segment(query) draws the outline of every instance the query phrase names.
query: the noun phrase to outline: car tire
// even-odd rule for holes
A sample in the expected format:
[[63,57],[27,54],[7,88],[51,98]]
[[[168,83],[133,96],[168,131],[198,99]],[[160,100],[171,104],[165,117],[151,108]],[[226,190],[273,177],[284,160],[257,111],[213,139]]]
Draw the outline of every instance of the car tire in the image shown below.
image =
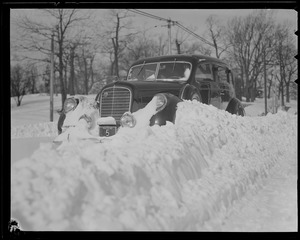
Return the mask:
[[227,107],[226,111],[232,114],[234,114],[240,116],[245,116],[245,113],[244,108],[240,101],[238,99],[234,98],[232,98]]
[[237,104],[236,107],[235,114],[239,116],[245,116],[245,112],[244,108],[241,104]]
[[195,100],[201,102],[202,100],[200,94],[198,94],[195,90],[191,95],[190,101],[191,99],[191,101]]

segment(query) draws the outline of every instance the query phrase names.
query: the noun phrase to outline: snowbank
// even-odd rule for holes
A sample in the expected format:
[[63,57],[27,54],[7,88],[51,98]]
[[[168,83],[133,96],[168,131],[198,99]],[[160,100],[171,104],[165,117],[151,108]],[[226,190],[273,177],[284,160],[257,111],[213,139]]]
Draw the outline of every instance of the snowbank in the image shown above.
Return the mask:
[[207,221],[223,213],[231,206],[234,201],[240,199],[245,193],[256,189],[277,163],[296,158],[297,121],[296,116],[281,112],[263,117],[239,117],[200,103],[187,101],[179,103],[176,123],[160,127],[159,126],[122,130],[111,140],[100,144],[88,141],[71,143],[67,143],[56,150],[51,143],[43,144],[31,157],[19,161],[12,165],[12,216],[18,219],[24,229],[29,230],[192,230],[201,229]]
[[[254,101],[256,102],[243,102],[243,104],[245,107],[245,111],[247,116],[263,116],[265,112],[265,103],[264,98],[258,98]],[[292,100],[288,103],[284,103],[287,107],[286,111],[290,114],[297,114],[298,108],[297,110],[298,101]],[[273,99],[268,99],[267,102],[267,111],[270,112],[270,113],[275,111]],[[280,110],[283,108],[277,105],[277,109]]]
[[57,127],[57,122],[44,122],[46,123],[29,124],[17,126],[11,128],[11,137],[12,139],[17,138],[39,137],[53,137],[57,136],[58,132]]

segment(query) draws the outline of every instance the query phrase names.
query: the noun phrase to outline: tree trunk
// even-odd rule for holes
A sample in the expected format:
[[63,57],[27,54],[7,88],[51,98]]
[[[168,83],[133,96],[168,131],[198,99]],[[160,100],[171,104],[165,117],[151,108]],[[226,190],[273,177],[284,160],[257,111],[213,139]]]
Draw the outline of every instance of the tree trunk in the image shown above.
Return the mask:
[[94,82],[94,78],[93,65],[94,57],[91,57],[90,62],[89,71],[90,73],[91,83],[89,87],[89,92],[90,90],[93,86]]
[[245,73],[246,84],[245,88],[246,102],[250,102],[250,92],[249,92],[251,87],[249,81],[249,76],[246,74]]
[[242,79],[238,78],[236,78],[235,84],[236,98],[242,101],[242,82],[241,84]]
[[281,82],[281,106],[284,106],[284,91],[283,82]]
[[114,60],[111,64],[110,71],[110,75],[113,76],[114,74],[114,70],[115,62]]
[[115,70],[115,74],[118,78],[119,76],[118,62],[119,48],[119,34],[120,22],[120,18],[117,13],[117,23],[115,37],[115,42],[114,39],[112,39],[114,48],[114,56]]
[[59,75],[60,85],[61,97],[62,103],[62,107],[63,109],[63,105],[66,99],[66,94],[64,82],[63,71],[63,40],[58,37],[59,47]]
[[242,97],[245,96],[245,89],[244,76],[244,72],[242,67],[241,72],[241,99],[242,101]]
[[69,94],[71,95],[75,95],[74,80],[75,75],[74,66],[74,48],[71,48],[70,57],[70,71],[69,88]]
[[270,99],[270,96],[272,84],[271,82],[268,87],[268,94],[267,98]]
[[33,72],[31,77],[32,79],[31,93],[32,94],[36,93],[35,92],[35,86],[36,82],[35,84],[36,80],[34,75]]
[[256,93],[256,83],[255,81],[254,86],[253,88],[253,84],[252,82],[251,95],[251,102],[254,102],[255,101]]
[[59,72],[60,90],[61,94],[62,106],[61,108],[63,109],[63,105],[67,97],[67,95],[65,89],[64,79],[63,72],[63,46],[64,42],[63,29],[63,17],[60,13],[59,18],[59,24],[57,27],[57,37],[59,48],[58,56],[59,60]]
[[59,60],[59,72],[60,88],[62,100],[62,107],[64,103],[64,102],[66,99],[66,95],[64,83],[63,72],[62,55],[61,57],[60,55]]
[[289,87],[289,83],[287,83],[286,86],[286,102],[289,103],[290,102],[290,98]]
[[115,51],[115,74],[118,78],[119,76],[118,62],[118,60],[117,51],[116,53]]
[[67,72],[67,64],[65,64],[64,69],[64,85],[66,89],[66,93],[69,93],[68,85]]
[[88,93],[88,80],[87,65],[87,59],[85,58],[83,59],[84,63],[84,76],[85,82],[84,80],[85,91],[86,96]]
[[21,104],[21,100],[20,96],[17,96],[17,106],[19,107]]

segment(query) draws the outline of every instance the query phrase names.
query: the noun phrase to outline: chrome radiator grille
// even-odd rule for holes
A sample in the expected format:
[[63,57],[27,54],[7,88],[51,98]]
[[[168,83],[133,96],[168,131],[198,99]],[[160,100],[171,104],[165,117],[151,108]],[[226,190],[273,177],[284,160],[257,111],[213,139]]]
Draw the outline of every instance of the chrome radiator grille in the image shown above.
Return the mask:
[[131,90],[125,87],[111,87],[106,89],[101,93],[100,100],[100,117],[106,117],[110,116],[114,117],[118,124],[120,121],[120,119],[123,114],[124,113],[130,110],[131,102]]

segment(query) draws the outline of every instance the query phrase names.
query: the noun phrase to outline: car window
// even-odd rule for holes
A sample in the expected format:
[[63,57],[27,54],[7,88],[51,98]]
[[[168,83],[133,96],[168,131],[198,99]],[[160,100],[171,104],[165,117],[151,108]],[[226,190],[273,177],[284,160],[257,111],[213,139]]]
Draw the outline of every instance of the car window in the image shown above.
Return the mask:
[[166,81],[179,80],[185,81],[189,78],[191,70],[191,64],[186,62],[173,61],[171,62],[161,62],[159,68],[159,70],[157,76],[157,80],[162,80]]
[[191,64],[187,62],[177,61],[171,61],[167,62],[161,62],[137,65],[130,68],[127,79],[129,81],[157,81],[155,80],[164,81],[185,81],[189,78],[191,71]]
[[213,67],[216,81],[220,82],[220,83],[224,82],[222,83],[232,83],[232,75],[231,75],[229,70],[227,68],[218,66]]
[[217,67],[216,70],[217,70],[216,73],[216,78],[217,78],[219,82],[228,82],[229,78],[228,80],[227,74],[227,70],[226,69],[221,67]]
[[128,74],[127,80],[130,81],[143,81],[147,79],[150,80],[155,80],[155,74],[158,64],[159,63],[151,63],[149,64],[142,64],[131,67]]
[[211,69],[211,65],[207,63],[203,63],[199,64],[196,70],[195,77],[196,80],[211,80],[212,82],[213,78],[213,77]]

